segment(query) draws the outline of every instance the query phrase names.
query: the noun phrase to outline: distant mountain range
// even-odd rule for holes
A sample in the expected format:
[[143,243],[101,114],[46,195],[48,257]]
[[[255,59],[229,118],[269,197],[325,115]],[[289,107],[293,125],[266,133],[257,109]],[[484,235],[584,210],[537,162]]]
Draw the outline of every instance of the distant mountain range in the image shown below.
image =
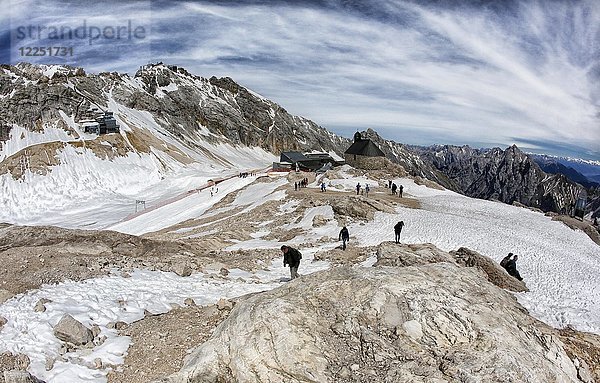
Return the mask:
[[543,210],[566,214],[571,213],[579,195],[585,190],[583,186],[578,184],[562,174],[547,174],[529,157],[514,145],[504,150],[499,148],[485,149],[474,149],[468,146],[435,145],[428,147],[411,147],[425,161],[446,175],[452,183],[452,189],[463,194],[476,198],[493,199],[510,204],[516,202]]
[[592,161],[545,155],[535,154],[528,153],[528,156],[534,160],[545,172],[552,174],[563,174],[571,180],[580,184],[588,188],[591,188],[600,186],[600,161]]

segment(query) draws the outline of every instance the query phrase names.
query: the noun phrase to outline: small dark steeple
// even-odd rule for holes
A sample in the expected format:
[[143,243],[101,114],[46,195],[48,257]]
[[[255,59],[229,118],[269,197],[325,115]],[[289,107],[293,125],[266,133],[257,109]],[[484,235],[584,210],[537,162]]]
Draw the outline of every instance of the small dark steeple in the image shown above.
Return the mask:
[[354,135],[354,142],[358,142],[362,141],[362,137],[360,132],[357,131]]

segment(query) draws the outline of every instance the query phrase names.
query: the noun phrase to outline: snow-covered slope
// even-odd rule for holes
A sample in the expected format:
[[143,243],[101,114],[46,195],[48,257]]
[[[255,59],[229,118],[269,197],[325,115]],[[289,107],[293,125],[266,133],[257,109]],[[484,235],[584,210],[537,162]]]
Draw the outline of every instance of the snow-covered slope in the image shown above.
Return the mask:
[[[139,71],[136,77],[107,73],[89,76],[81,69],[58,66],[20,64],[0,67],[0,218],[0,222],[23,224],[50,224],[71,227],[102,228],[119,221],[136,210],[136,201],[145,201],[146,208],[172,196],[203,186],[208,180],[236,175],[241,171],[266,168],[277,158],[267,150],[281,146],[280,137],[293,138],[286,131],[298,128],[298,134],[327,132],[308,120],[291,116],[276,104],[253,95],[231,82],[196,77],[182,70],[174,71],[163,65],[149,66]],[[84,132],[84,120],[92,112],[113,112],[121,132],[98,136]],[[243,100],[263,105],[272,117],[268,130],[261,130],[266,121],[254,126],[249,122],[257,117],[245,114],[245,109],[236,105]],[[334,150],[330,144],[322,149]],[[228,90],[232,83],[238,88]]]

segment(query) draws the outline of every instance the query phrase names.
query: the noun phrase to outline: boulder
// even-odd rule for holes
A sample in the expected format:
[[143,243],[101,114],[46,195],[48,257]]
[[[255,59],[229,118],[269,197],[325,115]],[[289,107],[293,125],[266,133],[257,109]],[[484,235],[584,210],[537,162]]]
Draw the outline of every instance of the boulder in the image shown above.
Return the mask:
[[51,302],[51,300],[45,298],[41,298],[36,304],[34,307],[34,311],[37,312],[45,312],[46,310],[45,304]]
[[171,268],[172,271],[178,275],[182,277],[187,277],[191,275],[192,274],[192,270],[190,266],[185,262],[178,262],[174,264],[173,264]]
[[43,383],[28,372],[20,370],[10,370],[8,371],[4,371],[4,382],[7,383]]
[[312,225],[315,227],[319,227],[324,225],[328,222],[328,218],[322,215],[315,215],[313,218]]
[[577,369],[554,330],[531,317],[510,293],[488,282],[483,273],[475,267],[461,267],[449,261],[416,266],[359,268],[339,267],[305,276],[276,289],[251,296],[239,302],[207,341],[190,354],[180,371],[160,381],[169,383],[230,381],[251,382],[443,382],[579,382]]
[[80,346],[92,341],[94,337],[92,331],[68,314],[65,314],[54,328],[54,335],[59,339],[65,342]]
[[217,302],[217,306],[218,310],[231,310],[233,307],[233,303],[230,301],[223,298],[222,298]]

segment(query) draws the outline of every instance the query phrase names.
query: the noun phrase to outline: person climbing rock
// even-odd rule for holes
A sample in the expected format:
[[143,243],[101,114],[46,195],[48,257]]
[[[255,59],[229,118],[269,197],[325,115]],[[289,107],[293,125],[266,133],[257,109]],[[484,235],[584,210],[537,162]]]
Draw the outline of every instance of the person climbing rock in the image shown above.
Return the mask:
[[339,240],[343,241],[342,248],[344,250],[346,250],[346,244],[349,240],[349,232],[346,226],[344,226],[341,230],[339,234]]
[[404,223],[403,221],[399,221],[394,227],[395,237],[395,241],[396,243],[400,243],[400,237],[402,229],[404,225]]
[[302,256],[299,250],[293,248],[286,245],[282,245],[281,248],[284,258],[283,263],[284,267],[289,265],[291,278],[292,279],[299,277],[298,270]]

